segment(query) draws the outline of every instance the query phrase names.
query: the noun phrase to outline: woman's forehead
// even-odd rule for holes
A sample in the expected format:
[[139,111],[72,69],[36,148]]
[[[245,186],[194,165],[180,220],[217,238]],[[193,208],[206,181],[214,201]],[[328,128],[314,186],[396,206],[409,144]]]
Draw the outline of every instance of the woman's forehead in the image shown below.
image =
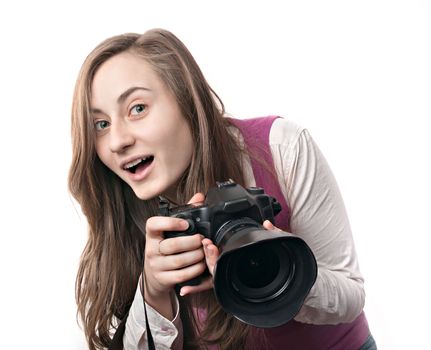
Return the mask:
[[99,67],[95,74],[91,83],[91,104],[95,109],[99,105],[107,100],[115,100],[117,104],[123,102],[128,95],[138,90],[145,93],[153,93],[164,88],[164,84],[149,63],[143,58],[129,52],[125,52],[114,56],[110,58]]

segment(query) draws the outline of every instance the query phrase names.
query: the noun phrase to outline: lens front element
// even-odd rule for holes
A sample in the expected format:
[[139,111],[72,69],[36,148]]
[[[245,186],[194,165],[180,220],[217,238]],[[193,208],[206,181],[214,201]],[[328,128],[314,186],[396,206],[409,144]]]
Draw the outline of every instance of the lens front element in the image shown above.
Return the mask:
[[214,273],[214,289],[217,299],[224,310],[243,322],[261,328],[269,328],[281,326],[291,320],[298,313],[317,277],[317,263],[311,250],[303,240],[289,233],[281,231],[272,231],[251,227],[242,226],[239,230],[228,236],[221,248],[222,253],[218,259]]
[[295,265],[290,256],[289,248],[284,245],[280,242],[273,244],[275,242],[267,241],[257,245],[252,245],[242,249],[232,256],[232,260],[229,265],[230,269],[227,270],[228,275],[227,279],[232,281],[232,288],[237,292],[239,296],[251,302],[255,303],[268,301],[276,297],[286,290],[294,277]]

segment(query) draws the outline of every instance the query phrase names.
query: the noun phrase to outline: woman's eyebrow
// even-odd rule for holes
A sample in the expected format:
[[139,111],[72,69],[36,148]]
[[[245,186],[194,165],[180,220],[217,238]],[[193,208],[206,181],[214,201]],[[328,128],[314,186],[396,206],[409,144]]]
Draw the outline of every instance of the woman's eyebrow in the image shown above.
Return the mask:
[[95,108],[90,108],[91,115],[92,114],[103,114],[103,111],[99,109]]
[[[117,103],[120,104],[124,102],[130,94],[131,95],[134,91],[138,90],[142,90],[146,91],[151,92],[152,90],[148,88],[139,86],[134,86],[129,88],[120,95],[117,99]],[[90,109],[92,114],[101,114],[105,113],[100,109],[96,108],[92,108]]]
[[123,103],[126,98],[135,91],[137,90],[152,91],[149,89],[144,87],[138,86],[135,86],[131,87],[125,91],[118,97],[117,102],[119,104]]

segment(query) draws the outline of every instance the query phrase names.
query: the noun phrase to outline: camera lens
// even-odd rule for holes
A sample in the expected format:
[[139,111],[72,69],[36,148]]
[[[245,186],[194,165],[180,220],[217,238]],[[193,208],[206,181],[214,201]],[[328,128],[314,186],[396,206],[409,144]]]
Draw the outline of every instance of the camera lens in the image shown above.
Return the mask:
[[278,258],[267,247],[261,247],[257,248],[252,246],[246,251],[241,253],[236,263],[237,269],[236,276],[238,276],[238,282],[249,288],[261,288],[272,282],[279,272],[280,266]]
[[243,322],[257,327],[268,328],[280,326],[291,320],[299,311],[317,276],[317,265],[313,253],[303,240],[287,232],[269,231],[259,227],[253,227],[242,219],[237,225],[231,224],[223,233],[223,238],[219,247],[222,253],[218,259],[214,272],[214,289],[217,299],[224,310],[230,313]]
[[286,290],[294,277],[295,266],[288,248],[282,244],[275,244],[269,241],[257,245],[253,245],[244,248],[231,258],[230,267],[227,272],[233,288],[240,297],[254,303],[265,302],[275,298]]

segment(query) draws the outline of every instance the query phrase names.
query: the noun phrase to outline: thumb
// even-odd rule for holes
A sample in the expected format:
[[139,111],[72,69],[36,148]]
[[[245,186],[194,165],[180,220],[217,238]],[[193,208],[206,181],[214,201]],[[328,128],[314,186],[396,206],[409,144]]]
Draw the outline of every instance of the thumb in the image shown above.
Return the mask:
[[271,221],[267,220],[266,219],[263,223],[264,228],[268,230],[282,231],[280,229],[273,225]]
[[193,204],[197,203],[202,202],[205,200],[205,195],[202,193],[195,193],[192,198],[189,200],[187,204]]

